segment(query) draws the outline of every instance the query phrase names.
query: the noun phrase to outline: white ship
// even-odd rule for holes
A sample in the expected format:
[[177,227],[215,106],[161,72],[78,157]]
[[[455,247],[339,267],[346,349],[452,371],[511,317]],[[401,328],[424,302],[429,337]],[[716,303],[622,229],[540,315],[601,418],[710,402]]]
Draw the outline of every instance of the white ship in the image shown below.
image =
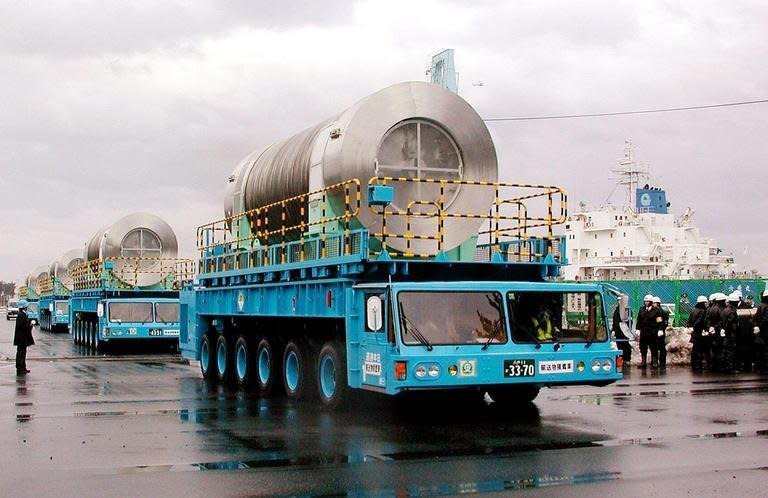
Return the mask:
[[724,254],[713,240],[702,237],[698,227],[693,224],[693,211],[690,207],[677,217],[670,212],[665,190],[647,185],[649,174],[646,168],[635,163],[631,141],[626,141],[624,156],[615,172],[619,178],[618,184],[627,188],[627,202],[622,206],[607,204],[596,210],[590,210],[582,203],[578,212],[570,215],[565,226],[565,232],[568,266],[564,267],[564,278],[570,280],[636,280],[733,278],[737,276],[733,256]]

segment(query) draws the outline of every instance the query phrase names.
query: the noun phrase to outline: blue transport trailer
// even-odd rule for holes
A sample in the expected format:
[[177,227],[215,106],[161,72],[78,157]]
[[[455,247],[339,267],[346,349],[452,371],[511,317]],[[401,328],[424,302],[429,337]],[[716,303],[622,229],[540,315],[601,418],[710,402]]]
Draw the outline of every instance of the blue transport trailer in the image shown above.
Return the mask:
[[[552,226],[565,219],[565,192],[555,187],[492,183],[480,185],[465,181],[443,181],[447,187],[529,190],[506,199],[494,198],[494,205],[513,203],[513,199],[544,197],[550,208],[547,215],[522,217],[511,231],[498,227],[502,218],[517,218],[492,212],[483,217],[490,223],[491,242],[473,246],[472,257],[441,249],[439,228],[434,236],[435,254],[419,254],[388,250],[386,241],[410,235],[350,228],[360,208],[360,182],[355,180],[319,193],[324,199],[340,188],[347,193],[342,215],[326,215],[312,234],[309,227],[274,226],[257,234],[248,228],[267,225],[276,213],[287,211],[290,204],[307,202],[315,193],[200,227],[198,241],[201,251],[197,281],[183,290],[180,297],[182,320],[180,346],[186,359],[199,360],[203,377],[253,386],[266,396],[280,385],[291,398],[317,397],[326,407],[338,406],[350,389],[362,389],[392,395],[408,391],[461,389],[489,394],[499,405],[532,400],[543,386],[609,384],[621,378],[622,363],[606,319],[606,293],[602,285],[554,282],[562,259],[562,241],[551,235]],[[429,180],[373,178],[367,190],[369,207],[385,219],[400,215],[387,212],[397,182],[425,183]],[[536,225],[538,218],[551,233],[539,238],[524,233],[522,224]],[[295,240],[268,241],[302,228],[308,231]],[[561,197],[561,211],[554,215],[551,208],[553,196]],[[503,232],[518,235],[507,241],[495,237]],[[439,210],[421,214],[440,221]]]
[[[179,333],[179,315],[178,294],[183,278],[191,278],[194,264],[188,260],[169,258],[114,257],[89,261],[78,266],[73,271],[74,288],[70,296],[69,313],[70,330],[74,343],[98,350],[118,342],[137,341],[164,341],[175,347]],[[151,274],[152,285],[139,285]]]
[[553,227],[567,222],[565,190],[555,186],[498,182],[499,171],[494,143],[481,117],[461,97],[437,85],[408,81],[379,90],[340,114],[246,157],[228,178],[223,219],[198,228],[198,279],[182,291],[180,348],[187,359],[199,360],[203,377],[255,387],[264,396],[283,388],[290,399],[317,398],[328,408],[340,404],[351,388],[395,395],[409,391],[464,390],[491,396],[499,405],[532,400],[543,386],[582,384],[605,385],[621,378],[621,357],[609,334],[604,289],[599,285],[556,283],[563,257],[565,240],[554,235]]
[[40,295],[30,286],[20,286],[19,293],[20,299],[24,299],[28,301],[27,315],[33,325],[39,324],[39,303]]
[[42,330],[54,331],[61,330],[66,331],[69,326],[69,297],[72,290],[64,286],[61,281],[54,277],[50,277],[40,282],[40,293],[39,304],[40,326]]

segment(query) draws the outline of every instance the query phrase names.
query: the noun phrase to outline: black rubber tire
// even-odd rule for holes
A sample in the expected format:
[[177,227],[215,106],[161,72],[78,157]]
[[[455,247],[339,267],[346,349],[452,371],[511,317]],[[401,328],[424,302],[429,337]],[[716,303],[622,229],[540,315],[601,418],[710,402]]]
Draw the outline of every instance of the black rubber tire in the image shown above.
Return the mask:
[[[275,380],[279,374],[279,369],[277,365],[275,351],[274,342],[267,338],[261,338],[257,345],[254,357],[254,385],[258,393],[262,396],[268,396],[272,394],[275,389]],[[263,351],[268,355],[270,365],[268,371],[269,372],[268,379],[265,381],[259,373],[259,361]]]
[[495,403],[495,405],[503,408],[521,406],[531,403],[538,395],[541,389],[537,386],[519,385],[521,386],[500,386],[489,388],[488,393]]
[[[302,400],[311,398],[315,392],[314,386],[315,370],[313,357],[308,346],[303,342],[292,340],[286,344],[281,364],[281,375],[286,395],[290,400]],[[286,364],[293,355],[296,362],[295,366],[296,380],[295,385],[293,385],[287,374],[289,368]]]
[[[220,383],[229,384],[234,380],[234,350],[232,340],[228,338],[225,334],[220,334],[216,341],[216,347],[214,356],[215,360],[215,370],[217,379]],[[219,357],[220,348],[224,348],[223,359],[224,357],[224,364],[220,366]]]
[[[347,372],[346,349],[344,345],[335,341],[329,341],[322,346],[317,357],[315,372],[316,386],[317,395],[323,407],[327,409],[335,409],[342,405],[347,400],[349,391],[347,380]],[[335,387],[333,395],[329,396],[325,391],[323,387],[323,381],[326,358],[333,363],[333,380]]]
[[[213,342],[211,334],[204,334],[201,339],[201,344],[200,349],[201,353],[201,359],[200,364],[202,377],[207,380],[216,380],[215,369],[215,345]],[[202,356],[203,354],[207,355],[206,360]]]
[[[245,390],[250,388],[255,382],[256,374],[255,370],[256,366],[250,343],[246,336],[240,335],[237,339],[234,346],[233,357],[234,361],[232,365],[237,386]],[[245,357],[245,370],[242,375],[239,370],[240,360],[239,356],[242,349]]]

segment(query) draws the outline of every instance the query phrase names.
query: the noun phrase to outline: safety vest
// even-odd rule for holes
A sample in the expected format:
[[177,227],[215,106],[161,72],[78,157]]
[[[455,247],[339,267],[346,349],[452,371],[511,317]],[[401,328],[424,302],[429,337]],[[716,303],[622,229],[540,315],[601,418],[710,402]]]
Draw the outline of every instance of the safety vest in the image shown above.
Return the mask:
[[535,329],[537,338],[540,341],[545,341],[552,340],[552,328],[551,321],[545,316],[541,323],[539,321],[535,316],[532,320]]

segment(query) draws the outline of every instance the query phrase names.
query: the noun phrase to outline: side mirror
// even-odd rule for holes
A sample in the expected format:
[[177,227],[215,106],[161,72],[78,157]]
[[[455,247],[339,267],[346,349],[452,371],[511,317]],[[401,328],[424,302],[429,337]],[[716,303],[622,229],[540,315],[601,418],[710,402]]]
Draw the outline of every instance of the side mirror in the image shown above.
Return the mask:
[[97,308],[97,316],[100,318],[104,316],[104,304],[102,303],[98,303]]
[[382,313],[383,306],[381,298],[378,296],[369,296],[366,302],[366,320],[367,328],[375,332],[381,330],[383,326],[383,311]]

